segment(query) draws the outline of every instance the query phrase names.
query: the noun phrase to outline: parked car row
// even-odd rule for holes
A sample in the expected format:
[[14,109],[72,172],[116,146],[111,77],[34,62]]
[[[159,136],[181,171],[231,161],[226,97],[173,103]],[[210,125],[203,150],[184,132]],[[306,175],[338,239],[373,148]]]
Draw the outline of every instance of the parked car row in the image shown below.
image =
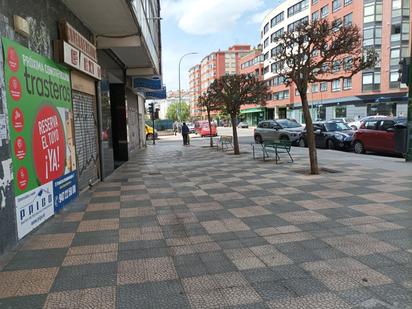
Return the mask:
[[[404,154],[406,147],[406,140],[405,135],[407,124],[406,118],[401,117],[372,116],[361,119],[359,123],[353,122],[350,123],[342,119],[336,119],[328,121],[319,121],[313,123],[315,138],[315,143],[317,148],[352,150],[357,153],[373,152],[400,155]],[[290,140],[292,144],[307,147],[307,133],[305,127],[301,125],[294,120],[284,119],[278,120],[268,120],[260,122],[254,132],[254,138],[256,143],[261,143],[266,140]]]

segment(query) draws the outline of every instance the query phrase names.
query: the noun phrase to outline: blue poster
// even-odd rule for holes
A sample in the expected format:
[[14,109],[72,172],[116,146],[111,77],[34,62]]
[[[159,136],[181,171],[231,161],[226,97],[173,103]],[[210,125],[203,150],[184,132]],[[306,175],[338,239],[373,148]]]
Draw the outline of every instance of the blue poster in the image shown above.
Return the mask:
[[74,200],[78,196],[77,181],[77,175],[76,170],[59,178],[53,181],[54,204],[54,208],[55,212],[57,212],[70,202]]

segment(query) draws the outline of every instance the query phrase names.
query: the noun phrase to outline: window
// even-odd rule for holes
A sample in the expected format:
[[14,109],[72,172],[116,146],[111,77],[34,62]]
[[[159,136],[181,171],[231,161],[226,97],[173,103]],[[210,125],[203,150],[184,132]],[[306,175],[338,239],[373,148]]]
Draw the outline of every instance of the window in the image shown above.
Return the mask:
[[284,12],[282,12],[280,13],[274,17],[271,21],[271,27],[273,27],[280,23],[280,22],[284,20]]
[[265,66],[267,67],[264,67],[263,74],[265,74],[269,73],[269,66]]
[[398,81],[399,77],[399,73],[396,69],[396,71],[391,71],[390,74],[390,88],[399,88],[400,86],[400,82]]
[[312,83],[311,88],[312,93],[316,93],[319,92],[319,84],[315,83],[317,84],[313,84]]
[[284,32],[284,28],[282,28],[273,33],[271,37],[271,41],[274,42],[281,36],[282,36]]
[[385,131],[389,129],[394,128],[395,122],[391,120],[381,120],[378,126],[379,128],[379,130]]
[[345,90],[352,89],[352,78],[344,78],[343,81],[343,89]]
[[264,41],[264,48],[268,47],[269,43],[269,38],[266,38]]
[[398,65],[400,60],[400,52],[401,52],[400,48],[392,48],[390,52],[390,64],[393,65]]
[[332,72],[336,72],[340,71],[340,61],[334,61],[333,64],[332,68]]
[[380,72],[369,72],[367,73],[363,73],[362,76],[362,87],[363,91],[370,91],[379,90],[380,88]]
[[289,90],[283,90],[285,91],[281,91],[273,93],[273,100],[281,100],[289,98]]
[[335,118],[346,118],[347,116],[347,110],[346,106],[340,107],[342,106],[338,106],[336,107],[335,108]]
[[334,32],[339,31],[339,30],[342,25],[342,20],[340,19],[335,19],[332,23],[332,29]]
[[352,57],[346,57],[345,59],[344,57],[343,63],[343,67],[345,71],[348,71],[352,69],[353,61]]
[[288,8],[287,13],[288,11],[288,17],[290,17],[306,9],[309,5],[309,0],[304,0]]
[[346,26],[352,25],[353,15],[353,13],[352,13],[345,15],[343,18],[343,25]]
[[352,0],[344,0],[344,6],[346,6],[352,3]]
[[328,89],[328,83],[326,82],[321,82],[320,85],[320,91],[323,92],[327,91]]
[[327,5],[323,7],[322,7],[320,11],[321,11],[321,18],[325,18],[329,13],[328,5]]
[[300,25],[303,24],[307,24],[308,22],[308,16],[305,17],[288,25],[288,32],[292,32],[296,30],[295,29]]
[[284,83],[284,78],[279,76],[277,76],[273,78],[273,85],[276,86],[280,85]]
[[283,49],[282,45],[279,45],[275,47],[271,50],[271,55],[272,59],[273,57],[275,58],[280,54],[281,54]]
[[340,79],[336,79],[338,80],[333,80],[332,83],[332,91],[340,91],[341,89],[341,84]]
[[317,4],[319,0],[312,0],[312,5],[313,5]]
[[270,59],[269,58],[269,52],[268,52],[264,54],[264,60]]
[[373,121],[366,121],[365,124],[365,129],[376,130],[377,122],[376,120],[371,120]]
[[314,11],[316,12],[312,13],[312,21],[320,20],[319,19],[319,11]]
[[341,8],[341,0],[333,0],[332,3],[332,12],[335,12]]
[[267,23],[264,27],[264,31],[263,31],[265,35],[268,31],[269,29],[269,23]]

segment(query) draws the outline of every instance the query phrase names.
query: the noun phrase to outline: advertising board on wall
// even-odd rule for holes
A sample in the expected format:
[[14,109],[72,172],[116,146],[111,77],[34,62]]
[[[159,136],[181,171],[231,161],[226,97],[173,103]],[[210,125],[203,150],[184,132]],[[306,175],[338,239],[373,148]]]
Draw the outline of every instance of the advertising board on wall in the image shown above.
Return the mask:
[[[53,206],[57,205],[57,209],[61,208],[68,199],[55,200],[56,193],[60,197],[61,192],[54,192],[56,187],[61,188],[62,177],[76,171],[76,158],[73,134],[73,118],[71,88],[69,71],[51,60],[36,53],[7,38],[2,38],[3,49],[5,58],[4,67],[6,85],[10,135],[12,148],[13,171],[15,176],[16,213],[19,240],[34,228],[54,214]],[[67,187],[75,185],[71,178],[67,180]],[[54,181],[61,181],[57,187]]]

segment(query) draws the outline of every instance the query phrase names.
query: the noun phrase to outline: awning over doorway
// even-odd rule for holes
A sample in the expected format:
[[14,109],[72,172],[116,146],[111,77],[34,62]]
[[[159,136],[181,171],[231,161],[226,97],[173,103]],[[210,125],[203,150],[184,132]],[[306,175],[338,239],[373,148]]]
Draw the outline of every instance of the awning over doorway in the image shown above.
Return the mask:
[[243,110],[240,111],[240,115],[241,114],[253,113],[264,112],[266,108],[265,107],[262,107],[258,108],[251,108]]

